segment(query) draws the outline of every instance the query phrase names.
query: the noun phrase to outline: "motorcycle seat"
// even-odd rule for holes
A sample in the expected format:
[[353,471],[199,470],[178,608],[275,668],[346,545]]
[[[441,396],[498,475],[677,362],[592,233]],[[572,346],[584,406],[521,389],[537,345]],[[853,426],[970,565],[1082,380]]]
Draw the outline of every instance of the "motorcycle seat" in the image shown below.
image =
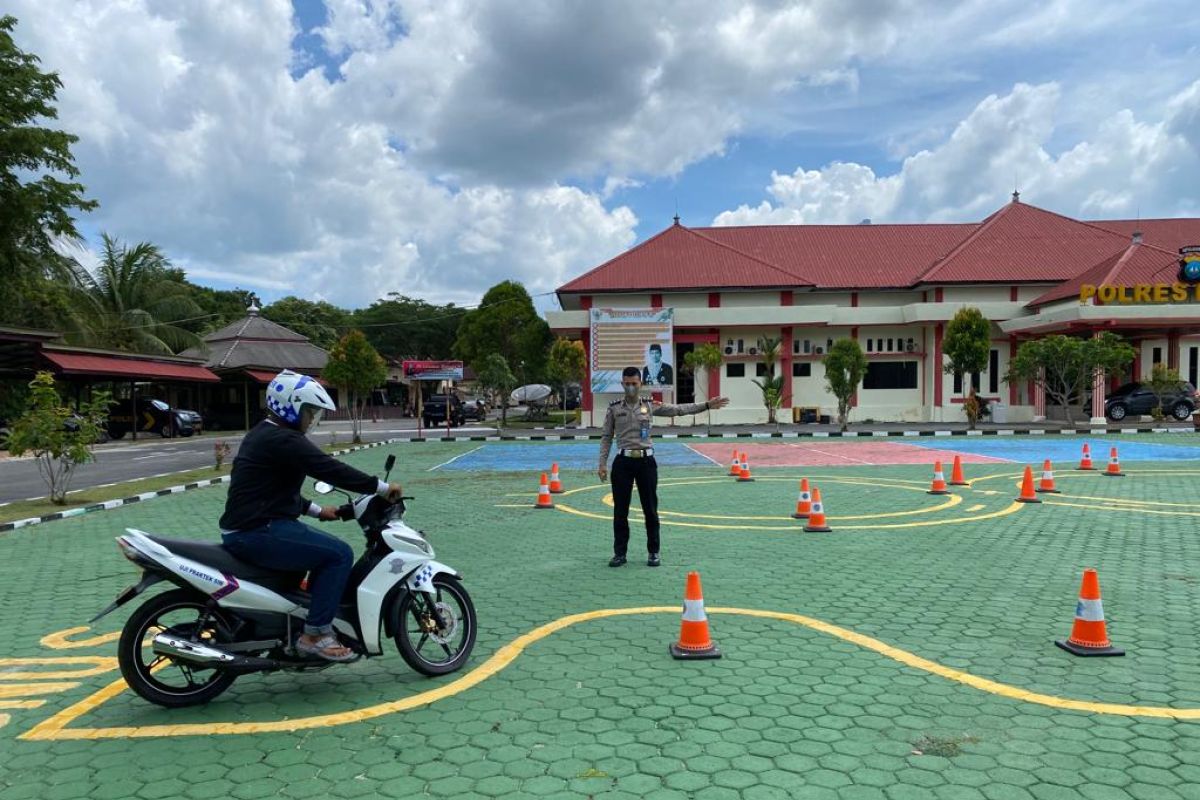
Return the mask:
[[158,536],[148,536],[151,540],[166,548],[176,555],[205,565],[224,573],[277,592],[288,592],[297,590],[304,575],[296,572],[272,569],[251,564],[236,557],[221,544],[207,541],[171,539]]

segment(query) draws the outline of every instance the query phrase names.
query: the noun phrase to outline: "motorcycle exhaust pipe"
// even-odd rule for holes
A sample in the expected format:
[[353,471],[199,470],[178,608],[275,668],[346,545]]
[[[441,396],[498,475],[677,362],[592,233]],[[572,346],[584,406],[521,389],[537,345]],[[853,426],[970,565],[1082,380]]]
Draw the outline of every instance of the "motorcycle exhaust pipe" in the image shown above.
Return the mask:
[[248,673],[279,670],[283,667],[278,661],[231,653],[209,645],[193,642],[169,634],[161,633],[152,640],[152,649],[155,654],[199,666],[212,668],[227,672]]

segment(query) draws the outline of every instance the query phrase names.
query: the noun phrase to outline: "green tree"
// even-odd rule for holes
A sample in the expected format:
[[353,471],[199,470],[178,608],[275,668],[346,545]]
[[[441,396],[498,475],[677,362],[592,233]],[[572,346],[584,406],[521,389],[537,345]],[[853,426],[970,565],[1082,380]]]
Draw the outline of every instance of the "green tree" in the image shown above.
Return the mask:
[[[978,308],[965,307],[958,310],[947,325],[943,345],[943,352],[946,358],[945,372],[960,376],[968,376],[964,383],[964,398],[974,395],[974,383],[969,376],[979,374],[987,368],[991,349],[991,324]],[[977,399],[972,402],[963,402],[963,410],[967,415],[970,428],[974,428],[981,413],[986,409],[986,405]]]
[[377,301],[367,308],[353,311],[347,324],[364,331],[372,345],[385,356],[395,359],[408,358],[443,360],[451,358],[459,325],[467,311],[452,304],[443,306],[391,292],[385,299]]
[[341,338],[331,349],[328,362],[322,373],[323,377],[343,391],[347,397],[347,405],[352,423],[353,443],[361,443],[361,425],[363,410],[372,390],[382,385],[387,377],[386,362],[371,345],[361,331],[352,330]]
[[[713,392],[713,376],[723,362],[723,355],[719,346],[710,342],[704,342],[685,354],[684,359],[684,369],[696,374],[703,370],[706,374],[706,398],[711,399],[715,396]],[[707,424],[711,428],[711,408],[707,413]]]
[[784,401],[784,391],[785,379],[783,375],[776,375],[776,367],[779,357],[782,340],[777,337],[762,337],[757,340],[759,355],[759,361],[765,368],[765,374],[763,380],[753,379],[753,383],[760,388],[763,403],[768,413],[768,424],[778,424],[777,411]]
[[553,343],[550,349],[547,366],[547,376],[553,385],[557,386],[560,390],[564,413],[566,409],[567,390],[570,384],[583,381],[586,376],[587,356],[582,343],[559,337]]
[[1165,415],[1164,403],[1166,398],[1176,394],[1183,380],[1178,370],[1160,363],[1153,366],[1148,386],[1156,396],[1158,404],[1154,411],[1154,417],[1161,420]]
[[827,390],[837,398],[839,426],[842,431],[847,430],[851,399],[857,390],[866,372],[868,362],[858,342],[849,338],[837,339],[822,360],[825,370]]
[[1068,424],[1073,423],[1072,404],[1083,400],[1092,385],[1095,370],[1101,369],[1110,375],[1121,375],[1135,356],[1135,349],[1118,336],[1105,331],[1099,338],[1082,338],[1059,335],[1054,335],[1022,343],[1009,366],[1006,381],[1031,381],[1042,388],[1048,398],[1063,408]]
[[460,324],[454,347],[455,355],[477,370],[489,354],[500,353],[510,365],[518,367],[522,381],[531,382],[539,380],[544,374],[547,355],[552,338],[548,325],[538,314],[526,289],[517,281],[505,281],[490,288],[484,296],[479,307],[467,313]]
[[173,278],[169,261],[154,244],[142,242],[130,247],[103,233],[103,248],[95,276],[89,274],[77,295],[86,343],[95,346],[139,352],[170,354],[202,344],[201,336],[180,326],[180,320],[191,320],[203,316],[203,311],[192,298],[187,287]]
[[313,344],[328,350],[338,341],[340,330],[347,326],[350,316],[349,312],[325,301],[311,301],[292,296],[288,296],[274,302],[262,309],[262,316],[309,338]]
[[481,366],[476,369],[477,381],[484,390],[498,396],[501,412],[501,428],[505,427],[507,422],[507,407],[509,395],[517,384],[517,378],[502,355],[494,353],[485,357]]
[[110,403],[109,393],[96,392],[91,401],[80,405],[76,412],[64,404],[55,386],[53,375],[48,372],[39,372],[31,383],[27,411],[11,425],[8,443],[9,451],[16,457],[31,452],[46,485],[51,503],[63,505],[76,467],[93,459],[91,447],[101,439]]
[[199,308],[202,315],[200,319],[179,323],[180,327],[200,335],[206,334],[224,327],[245,317],[248,309],[251,305],[261,305],[252,291],[237,288],[230,290],[222,290],[196,284],[187,280],[182,270],[172,268],[166,271],[168,276],[185,287],[189,295]]
[[54,103],[62,84],[57,74],[41,72],[38,57],[19,49],[11,36],[17,21],[13,16],[0,16],[0,318],[8,323],[42,327],[59,327],[70,310],[62,289],[79,281],[82,271],[74,260],[63,256],[55,249],[55,242],[80,240],[73,213],[91,211],[97,203],[84,198],[85,187],[72,180],[79,175],[70,149],[78,137],[43,125],[58,116]]

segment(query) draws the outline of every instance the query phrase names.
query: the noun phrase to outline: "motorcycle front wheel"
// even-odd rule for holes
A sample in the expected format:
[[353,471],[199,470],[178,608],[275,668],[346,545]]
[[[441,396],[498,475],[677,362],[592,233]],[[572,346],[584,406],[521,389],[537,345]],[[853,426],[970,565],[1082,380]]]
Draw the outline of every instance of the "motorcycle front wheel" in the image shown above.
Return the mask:
[[176,589],[150,598],[131,615],[123,629],[118,646],[118,660],[122,675],[131,689],[144,699],[161,706],[172,708],[204,704],[224,692],[236,679],[237,675],[172,660],[153,651],[150,642],[159,633],[170,633],[188,640],[216,646],[228,640],[229,622],[218,613],[208,611],[208,599],[197,593],[183,589]]
[[393,618],[393,637],[403,658],[412,669],[427,676],[444,675],[458,670],[469,658],[475,642],[477,631],[476,614],[471,598],[459,580],[449,575],[440,574],[431,579],[435,589],[434,598],[420,592],[405,592],[394,605]]

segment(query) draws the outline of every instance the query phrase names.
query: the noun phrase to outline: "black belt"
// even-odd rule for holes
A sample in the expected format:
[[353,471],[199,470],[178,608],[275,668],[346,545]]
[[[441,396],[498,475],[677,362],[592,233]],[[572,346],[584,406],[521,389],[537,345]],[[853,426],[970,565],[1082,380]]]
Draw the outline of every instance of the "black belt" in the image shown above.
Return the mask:
[[631,458],[653,457],[654,453],[653,447],[647,449],[633,449],[629,450],[623,449],[619,451],[619,455]]

